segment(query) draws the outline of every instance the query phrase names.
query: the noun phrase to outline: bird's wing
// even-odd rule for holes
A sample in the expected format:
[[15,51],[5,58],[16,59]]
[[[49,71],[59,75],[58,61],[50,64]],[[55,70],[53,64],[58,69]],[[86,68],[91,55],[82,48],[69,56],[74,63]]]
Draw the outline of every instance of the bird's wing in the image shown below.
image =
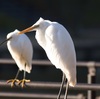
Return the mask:
[[[47,55],[49,59],[56,67],[57,68],[61,69],[64,73],[70,75],[71,72],[75,77],[76,73],[76,58],[74,46],[71,38],[69,34],[66,29],[61,26],[52,25],[47,28],[45,37],[46,39],[46,48],[45,50]],[[71,77],[67,78],[70,79],[70,78]]]
[[[26,71],[29,72],[30,72],[30,71],[32,67],[31,65],[32,63],[33,50],[31,42],[28,37],[24,34],[22,34],[19,39],[19,44],[20,42],[21,44],[21,49],[22,49],[20,53],[20,57],[21,61],[20,59],[21,63],[22,61],[26,62]],[[21,43],[21,42],[22,42],[23,43]]]
[[[20,70],[24,70],[28,72],[30,72],[30,71],[32,67],[31,68],[32,59],[33,51],[31,43],[27,36],[25,34],[21,34],[23,35],[20,35],[17,41],[11,41],[9,42],[8,40],[7,45],[8,49],[13,59],[14,59]],[[26,67],[25,69],[25,65],[26,63]]]
[[56,60],[52,63],[55,63],[55,61],[59,63],[61,60],[61,62],[67,64],[65,63],[69,64],[66,62],[68,59],[74,59],[72,58],[76,59],[75,56],[75,51],[73,43],[70,36],[67,31],[65,31],[61,28],[62,29],[57,29],[60,27],[56,27],[51,25],[52,26],[50,26],[47,28],[45,37],[46,39],[46,49],[45,50],[49,52],[47,54],[51,61],[52,60],[57,58],[60,60]]

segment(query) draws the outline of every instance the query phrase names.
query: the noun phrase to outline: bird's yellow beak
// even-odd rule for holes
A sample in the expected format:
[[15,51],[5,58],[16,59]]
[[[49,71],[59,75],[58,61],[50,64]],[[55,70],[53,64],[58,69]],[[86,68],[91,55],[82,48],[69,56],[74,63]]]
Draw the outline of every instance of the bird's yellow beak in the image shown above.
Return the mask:
[[23,34],[31,31],[39,27],[39,25],[34,25],[30,27],[23,30],[18,33],[19,34]]

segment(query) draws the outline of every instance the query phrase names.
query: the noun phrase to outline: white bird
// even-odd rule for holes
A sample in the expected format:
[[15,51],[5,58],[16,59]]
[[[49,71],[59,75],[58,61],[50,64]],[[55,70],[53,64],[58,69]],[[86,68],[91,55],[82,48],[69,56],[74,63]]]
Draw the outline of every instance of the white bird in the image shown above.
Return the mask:
[[[10,53],[12,57],[15,61],[19,69],[16,75],[15,79],[12,79],[7,81],[8,83],[11,82],[11,86],[14,86],[16,81],[17,82],[20,84],[22,84],[22,87],[24,87],[25,82],[29,82],[31,80],[26,80],[25,77],[25,72],[26,72],[30,73],[32,68],[32,62],[33,50],[31,42],[27,36],[25,34],[19,35],[17,34],[21,31],[18,31],[16,28],[16,30],[12,32],[7,35],[7,38],[3,43],[6,41],[7,41],[7,46]],[[23,80],[18,80],[17,78],[20,70],[21,71],[23,70],[24,71],[24,75]]]
[[64,98],[65,99],[67,98],[67,94],[68,86],[69,85],[74,87],[76,84],[76,55],[74,45],[72,40],[71,37],[68,32],[63,25],[62,25],[57,22],[53,22],[48,20],[44,20],[43,18],[40,18],[35,24],[28,28],[18,33],[21,34],[32,31],[36,31],[36,36],[35,36],[37,41],[39,44],[45,51],[49,59],[53,65],[55,65],[56,68],[61,69],[61,70],[63,73],[62,82],[59,93],[57,99],[61,98],[60,97],[61,91],[63,86],[66,79],[66,77],[68,81],[67,82],[66,90]]

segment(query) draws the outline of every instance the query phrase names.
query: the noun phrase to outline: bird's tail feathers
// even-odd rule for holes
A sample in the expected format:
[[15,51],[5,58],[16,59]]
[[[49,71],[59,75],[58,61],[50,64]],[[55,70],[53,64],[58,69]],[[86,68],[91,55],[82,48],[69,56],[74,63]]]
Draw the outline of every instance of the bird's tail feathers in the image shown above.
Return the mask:
[[32,66],[27,66],[27,64],[25,69],[29,74],[31,72]]
[[73,87],[76,85],[76,77],[74,78],[73,76],[69,81],[69,85]]
[[76,85],[76,79],[73,81],[69,81],[69,85],[73,87]]

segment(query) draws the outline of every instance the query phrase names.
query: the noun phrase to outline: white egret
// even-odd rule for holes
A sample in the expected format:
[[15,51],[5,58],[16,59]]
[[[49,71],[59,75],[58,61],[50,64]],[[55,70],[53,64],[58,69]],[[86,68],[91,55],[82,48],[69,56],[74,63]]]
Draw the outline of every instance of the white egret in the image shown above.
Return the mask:
[[[18,31],[16,28],[16,30],[12,32],[7,35],[7,39],[2,43],[0,44],[2,44],[7,41],[7,46],[10,53],[12,57],[15,61],[19,69],[16,75],[15,79],[12,79],[7,81],[8,83],[11,82],[11,84],[12,88],[15,84],[15,82],[19,82],[17,83],[22,84],[22,87],[24,87],[25,82],[29,82],[31,80],[26,80],[25,77],[25,72],[26,72],[30,73],[32,68],[32,62],[33,50],[31,42],[27,36],[25,34],[19,35],[17,34],[21,31]],[[23,80],[18,80],[17,78],[20,70],[21,71],[24,70],[24,75]]]
[[65,28],[65,27],[58,23],[59,22],[54,22],[47,20],[42,19],[44,18],[40,18],[35,24],[28,28],[18,33],[21,34],[28,32],[33,31],[35,30],[36,32],[36,36],[35,36],[37,41],[39,44],[45,51],[49,59],[53,65],[55,65],[56,68],[61,69],[61,70],[63,73],[62,82],[59,93],[57,99],[61,98],[60,97],[61,91],[63,86],[66,79],[67,77],[67,83],[64,99],[68,98],[67,97],[67,93],[68,87],[69,85],[74,87],[76,84],[76,55],[74,45],[72,40],[68,32]]

